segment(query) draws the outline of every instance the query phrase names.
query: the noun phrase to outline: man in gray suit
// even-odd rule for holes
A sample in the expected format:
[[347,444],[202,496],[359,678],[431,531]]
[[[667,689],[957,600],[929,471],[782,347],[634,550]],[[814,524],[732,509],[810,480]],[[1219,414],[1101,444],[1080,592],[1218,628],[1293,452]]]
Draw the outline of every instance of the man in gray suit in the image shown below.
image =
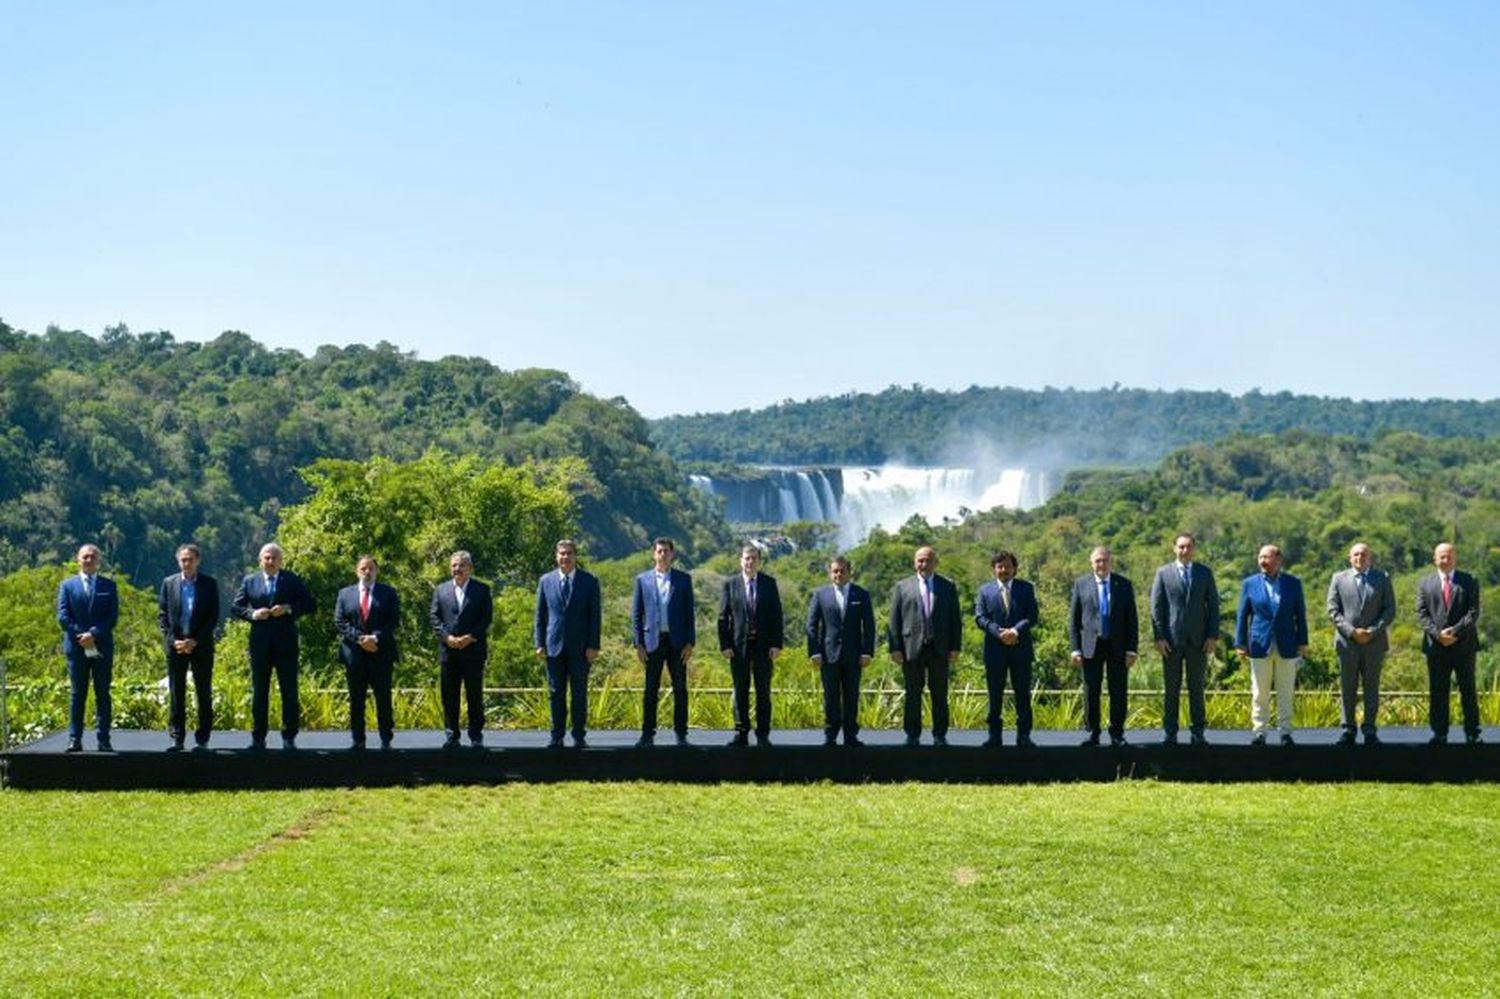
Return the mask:
[[1350,568],[1334,573],[1327,593],[1327,613],[1336,630],[1336,649],[1340,663],[1342,733],[1337,744],[1344,746],[1354,745],[1356,732],[1356,695],[1361,681],[1364,689],[1364,721],[1361,727],[1366,745],[1378,745],[1377,724],[1380,676],[1389,645],[1388,630],[1395,617],[1395,598],[1389,575],[1373,567],[1371,549],[1365,542],[1357,542],[1349,551]]
[[1182,533],[1174,539],[1175,560],[1159,568],[1153,581],[1150,597],[1153,638],[1163,661],[1165,744],[1176,745],[1178,741],[1180,693],[1185,672],[1188,686],[1191,741],[1194,746],[1206,745],[1204,692],[1208,658],[1214,654],[1220,634],[1219,599],[1213,572],[1206,566],[1193,561],[1196,543],[1192,534]]
[[933,742],[935,746],[946,746],[949,717],[947,696],[949,673],[958,658],[961,645],[962,619],[956,587],[951,581],[935,574],[939,556],[932,547],[924,546],[915,551],[914,562],[916,573],[895,584],[890,597],[888,647],[893,661],[902,667],[905,692],[903,722],[908,747],[918,745],[922,726],[922,695],[924,684],[931,689]]

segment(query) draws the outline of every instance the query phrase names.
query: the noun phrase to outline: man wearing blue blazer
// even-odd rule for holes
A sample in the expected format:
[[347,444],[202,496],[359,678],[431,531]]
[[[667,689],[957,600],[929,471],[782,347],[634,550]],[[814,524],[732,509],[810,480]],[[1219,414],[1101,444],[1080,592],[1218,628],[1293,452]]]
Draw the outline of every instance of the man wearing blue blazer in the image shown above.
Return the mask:
[[81,752],[84,716],[90,681],[95,691],[98,747],[99,751],[111,751],[113,630],[119,615],[118,593],[113,580],[99,575],[102,552],[95,544],[84,544],[76,554],[80,572],[59,584],[56,602],[57,619],[63,635],[63,649],[71,686],[68,752]]
[[365,554],[356,559],[357,582],[340,590],[335,601],[334,624],[340,636],[339,657],[345,668],[350,710],[351,750],[363,750],[366,743],[366,691],[373,691],[381,749],[389,749],[393,741],[394,729],[392,694],[394,663],[398,656],[396,634],[400,617],[399,596],[394,588],[378,581],[378,563],[372,555]]
[[1220,633],[1219,595],[1212,569],[1194,561],[1196,542],[1192,534],[1182,533],[1174,539],[1175,560],[1159,568],[1153,581],[1150,598],[1153,639],[1163,662],[1165,745],[1176,745],[1178,741],[1180,698],[1184,675],[1188,686],[1191,741],[1194,746],[1207,745],[1205,691],[1208,658],[1215,654]]
[[807,625],[807,647],[810,661],[819,668],[824,696],[824,746],[835,746],[838,733],[842,730],[844,746],[860,746],[858,708],[862,670],[872,660],[875,648],[875,625],[872,600],[865,589],[851,582],[851,565],[847,557],[838,554],[829,564],[830,584],[815,591],[810,602]]
[[946,578],[935,574],[939,556],[931,546],[921,546],[914,554],[915,573],[896,583],[890,594],[888,645],[892,660],[902,668],[904,685],[903,725],[907,746],[919,745],[922,726],[922,696],[924,685],[931,691],[933,745],[947,746],[946,734],[949,726],[948,688],[950,673],[960,654],[962,638],[962,618],[956,586]]
[[983,652],[989,707],[987,719],[988,735],[984,745],[994,747],[1002,745],[1002,703],[1008,674],[1015,697],[1018,747],[1032,747],[1031,677],[1034,655],[1032,631],[1040,616],[1033,585],[1028,581],[1016,578],[1017,560],[1013,553],[1001,549],[992,556],[991,565],[995,579],[981,586],[975,605],[975,622],[984,637]]
[[1083,745],[1098,745],[1101,726],[1101,693],[1104,682],[1108,681],[1110,704],[1109,733],[1111,745],[1124,745],[1129,669],[1137,659],[1139,634],[1137,609],[1131,580],[1114,572],[1111,550],[1101,546],[1090,552],[1091,572],[1075,580],[1069,603],[1069,637],[1072,661],[1082,669],[1085,688],[1085,723],[1089,734]]
[[1249,660],[1251,672],[1253,744],[1265,746],[1269,724],[1271,690],[1275,691],[1281,745],[1292,746],[1293,698],[1296,674],[1306,652],[1309,636],[1304,595],[1300,581],[1296,576],[1282,571],[1282,553],[1278,546],[1269,543],[1259,550],[1257,561],[1261,571],[1243,579],[1236,621],[1234,645],[1239,658]]
[[784,646],[784,614],[775,577],[759,571],[762,560],[760,549],[751,542],[742,546],[740,561],[741,572],[724,579],[717,625],[720,650],[730,661],[735,732],[729,746],[747,746],[750,728],[749,697],[753,679],[756,701],[754,726],[757,745],[770,746],[772,665]]
[[568,699],[571,694],[571,722],[575,748],[586,748],[587,697],[589,670],[601,651],[602,609],[600,588],[596,577],[578,567],[576,542],[563,538],[555,544],[554,555],[557,570],[541,576],[538,583],[534,619],[534,642],[536,654],[544,658],[551,719],[550,748],[562,747],[568,719]]
[[315,611],[315,603],[304,582],[294,572],[282,568],[283,551],[277,544],[269,543],[261,548],[259,555],[261,571],[245,576],[232,601],[231,610],[235,617],[250,622],[249,657],[252,688],[252,749],[264,749],[268,724],[270,677],[274,669],[280,693],[283,749],[294,750],[300,723],[300,705],[298,689],[299,634],[296,620]]
[[163,638],[169,686],[169,751],[180,751],[184,748],[186,717],[186,680],[188,672],[192,671],[197,703],[197,726],[194,733],[196,750],[206,749],[213,727],[212,679],[221,614],[219,590],[216,579],[200,571],[201,551],[196,544],[186,543],[178,548],[176,556],[180,571],[163,579],[158,600],[158,626]]
[[477,749],[483,746],[484,711],[483,698],[483,678],[487,657],[487,635],[493,619],[493,601],[488,586],[473,577],[473,562],[470,552],[459,550],[450,557],[450,579],[435,587],[429,610],[429,622],[439,640],[440,688],[446,735],[443,749],[455,749],[459,746],[460,686],[467,705],[468,731],[471,746]]
[[657,723],[658,701],[662,669],[666,667],[672,683],[674,704],[673,721],[677,744],[684,747],[688,742],[688,698],[686,670],[696,643],[695,606],[691,575],[673,567],[676,544],[669,538],[662,537],[653,542],[653,568],[640,574],[635,581],[631,615],[633,642],[637,657],[645,669],[642,734],[636,746],[643,748],[653,746]]

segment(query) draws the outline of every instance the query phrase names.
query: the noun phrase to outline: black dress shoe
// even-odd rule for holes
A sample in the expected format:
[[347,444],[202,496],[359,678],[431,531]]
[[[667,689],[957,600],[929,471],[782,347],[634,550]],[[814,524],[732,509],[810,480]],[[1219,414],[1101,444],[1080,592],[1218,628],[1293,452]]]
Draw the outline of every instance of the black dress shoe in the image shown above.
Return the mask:
[[484,745],[484,738],[482,733],[477,733],[470,736],[470,748],[477,749],[482,749]]
[[948,741],[946,736],[934,736],[933,741],[933,745],[936,747],[948,747]]
[[1205,736],[1201,734],[1193,734],[1190,739],[1191,746],[1202,747],[1206,747],[1209,743]]
[[180,739],[174,739],[166,750],[169,752],[182,752],[184,748],[184,740]]
[[1336,745],[1345,747],[1355,745],[1355,733],[1351,730],[1345,730],[1338,738]]
[[761,735],[757,734],[755,737],[756,745],[759,747],[770,747],[772,744],[769,735]]
[[587,748],[587,741],[585,736],[581,735],[576,735],[574,739],[573,745],[575,749],[582,749]]
[[981,744],[981,748],[998,748],[1004,744],[999,736],[993,736],[985,739]]
[[1180,744],[1176,733],[1169,733],[1164,736],[1163,745],[1166,746],[1170,746],[1174,747]]
[[823,747],[834,747],[838,745],[836,737],[832,736],[825,736],[822,743]]
[[362,739],[353,739],[349,747],[350,751],[362,751],[366,749],[366,742]]
[[65,751],[69,753],[83,752],[83,746],[81,738],[70,738]]
[[1370,732],[1365,734],[1364,739],[1364,745],[1369,746],[1378,745],[1382,742],[1375,732]]
[[249,749],[256,751],[264,751],[267,747],[266,739],[262,737],[252,737]]
[[749,742],[749,738],[748,733],[738,732],[725,744],[729,747],[741,747],[748,746]]
[[856,736],[849,736],[844,739],[843,745],[846,747],[862,747],[866,744]]
[[282,740],[282,749],[285,751],[296,751],[297,749],[296,736],[285,736]]
[[[108,736],[100,736],[97,741],[97,747],[99,752],[113,752],[112,742]],[[1470,740],[1477,741],[1477,736]]]
[[687,733],[678,733],[675,737],[677,747],[686,747],[690,745]]
[[564,740],[562,736],[551,736],[547,744],[547,748],[552,749],[559,749],[564,747]]
[[380,749],[383,751],[387,751],[392,748],[393,738],[386,736],[380,739]]
[[446,750],[454,750],[460,748],[460,741],[458,735],[451,735],[446,737],[441,747]]
[[1480,733],[1467,733],[1465,739],[1467,745],[1480,745],[1483,741]]
[[1021,735],[1023,736],[1018,736],[1016,744],[1018,748],[1036,748],[1036,745],[1029,735]]
[[1448,740],[1446,735],[1438,735],[1434,734],[1426,743],[1430,746],[1437,746],[1446,745]]
[[1110,735],[1110,742],[1112,746],[1119,747],[1127,746],[1128,743],[1124,735]]
[[1251,739],[1251,745],[1254,746],[1262,747],[1267,745],[1267,739],[1265,733],[1258,733]]
[[192,751],[196,753],[201,752],[207,752],[209,747],[207,740],[203,740],[199,741],[195,741],[195,744]]
[[920,746],[920,738],[917,736],[907,736],[903,744],[907,747],[915,747]]
[[1078,744],[1083,747],[1094,747],[1099,745],[1099,736],[1095,735],[1089,735]]
[[1291,733],[1283,733],[1280,738],[1280,744],[1284,747],[1290,747],[1295,745],[1295,741]]
[[650,748],[654,746],[654,735],[642,735],[635,743],[635,748]]

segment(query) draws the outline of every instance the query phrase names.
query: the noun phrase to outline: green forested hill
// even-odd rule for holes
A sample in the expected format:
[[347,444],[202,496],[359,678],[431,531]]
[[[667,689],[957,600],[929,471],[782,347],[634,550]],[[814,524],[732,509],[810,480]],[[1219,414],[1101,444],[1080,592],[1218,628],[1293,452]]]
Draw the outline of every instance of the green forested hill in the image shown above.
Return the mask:
[[578,514],[585,539],[598,555],[620,554],[644,545],[653,534],[672,533],[690,549],[720,541],[724,526],[650,438],[646,421],[622,399],[604,400],[584,393],[563,372],[541,369],[503,371],[483,359],[454,357],[424,362],[389,345],[323,347],[311,356],[263,347],[244,333],[228,331],[209,343],[176,342],[170,334],[110,329],[100,338],[54,328],[33,336],[0,324],[0,572],[68,558],[80,540],[98,539],[114,567],[141,581],[169,570],[175,543],[192,537],[207,547],[219,565],[249,564],[255,547],[275,531],[279,509],[309,494],[297,470],[321,458],[414,460],[431,449],[516,462],[582,456],[590,472],[577,487]]
[[778,464],[879,464],[893,459],[925,464],[973,464],[973,450],[981,445],[1012,461],[1060,461],[1072,465],[1100,462],[1152,463],[1177,446],[1220,439],[1236,432],[1273,433],[1294,429],[1369,438],[1388,430],[1408,430],[1431,436],[1490,436],[1500,434],[1500,400],[1477,402],[1454,400],[1357,401],[1254,391],[1237,397],[1224,392],[1183,391],[972,388],[959,392],[944,392],[914,386],[796,402],[789,401],[763,409],[669,417],[652,423],[654,438],[678,460],[759,462]]

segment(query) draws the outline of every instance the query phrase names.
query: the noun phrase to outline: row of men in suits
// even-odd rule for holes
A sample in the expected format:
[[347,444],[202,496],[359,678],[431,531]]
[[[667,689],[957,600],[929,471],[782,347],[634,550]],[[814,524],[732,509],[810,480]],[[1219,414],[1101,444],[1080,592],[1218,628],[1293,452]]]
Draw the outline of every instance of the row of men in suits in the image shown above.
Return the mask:
[[[904,729],[908,745],[921,740],[923,691],[930,692],[934,744],[946,745],[948,678],[963,643],[957,588],[937,571],[937,551],[924,545],[913,555],[914,574],[896,582],[889,599],[888,650],[904,673]],[[1204,743],[1206,667],[1220,637],[1218,592],[1212,571],[1194,559],[1196,540],[1186,532],[1174,540],[1175,559],[1156,571],[1149,599],[1152,635],[1164,667],[1164,725],[1167,744],[1177,743],[1181,688],[1187,682],[1191,741]],[[1273,692],[1281,741],[1291,745],[1292,692],[1309,633],[1301,581],[1283,570],[1280,548],[1268,544],[1257,554],[1260,571],[1242,581],[1233,647],[1251,665],[1253,741],[1266,742]],[[588,670],[599,654],[602,612],[599,581],[577,565],[577,544],[565,538],[555,545],[556,570],[538,580],[534,629],[536,653],[546,661],[553,746],[561,746],[570,723],[575,745],[586,744]],[[1137,660],[1139,633],[1133,583],[1114,571],[1111,552],[1100,546],[1070,592],[1068,636],[1085,685],[1086,745],[1100,744],[1103,687],[1110,693],[1109,739],[1123,744],[1129,667]],[[311,594],[273,542],[259,552],[260,571],[245,575],[229,606],[231,615],[249,622],[253,746],[265,747],[271,675],[281,688],[283,746],[294,747],[299,725],[297,620],[316,609]],[[723,581],[717,634],[733,678],[734,745],[749,744],[752,687],[756,743],[770,744],[772,665],[784,646],[784,614],[775,578],[761,571],[761,550],[749,543],[741,550],[740,572]],[[674,567],[675,544],[661,537],[653,543],[653,567],[636,577],[631,612],[633,643],[645,671],[641,746],[654,745],[662,671],[667,671],[674,691],[673,729],[679,744],[687,743],[687,667],[697,640],[692,576]],[[163,580],[157,608],[168,669],[170,749],[182,750],[186,736],[186,679],[191,673],[197,693],[196,746],[206,747],[211,732],[214,646],[221,633],[218,583],[199,569],[201,551],[186,543],[176,552],[180,571]],[[806,624],[807,649],[824,685],[825,742],[857,745],[860,675],[873,657],[876,638],[871,597],[851,579],[850,562],[840,555],[829,564],[830,583],[812,594]],[[1354,741],[1358,687],[1364,687],[1364,738],[1376,743],[1379,678],[1396,604],[1388,575],[1373,567],[1369,545],[1358,543],[1330,582],[1326,609],[1337,631],[1344,745]],[[1456,548],[1444,542],[1433,553],[1438,572],[1420,581],[1416,606],[1430,673],[1432,742],[1447,741],[1450,683],[1458,679],[1467,741],[1480,740],[1474,671],[1480,591],[1472,576],[1456,570]],[[377,560],[366,554],[356,561],[357,582],[339,591],[333,612],[350,695],[352,746],[365,746],[365,692],[373,691],[381,745],[389,747],[394,731],[391,688],[400,606],[396,590],[378,580]],[[459,745],[461,699],[467,702],[469,743],[483,745],[483,678],[493,606],[489,588],[474,577],[472,556],[462,550],[450,556],[450,579],[434,589],[428,617],[438,641],[446,748]],[[1001,704],[1007,685],[1015,692],[1018,745],[1031,745],[1032,632],[1040,616],[1033,585],[1017,576],[1016,555],[1002,550],[991,558],[994,579],[981,587],[975,603],[989,697],[987,746],[1002,743]],[[112,632],[119,610],[114,583],[98,573],[101,551],[90,543],[78,550],[79,573],[59,585],[57,608],[71,684],[69,750],[79,750],[88,688],[95,688],[100,749],[110,749]]]

